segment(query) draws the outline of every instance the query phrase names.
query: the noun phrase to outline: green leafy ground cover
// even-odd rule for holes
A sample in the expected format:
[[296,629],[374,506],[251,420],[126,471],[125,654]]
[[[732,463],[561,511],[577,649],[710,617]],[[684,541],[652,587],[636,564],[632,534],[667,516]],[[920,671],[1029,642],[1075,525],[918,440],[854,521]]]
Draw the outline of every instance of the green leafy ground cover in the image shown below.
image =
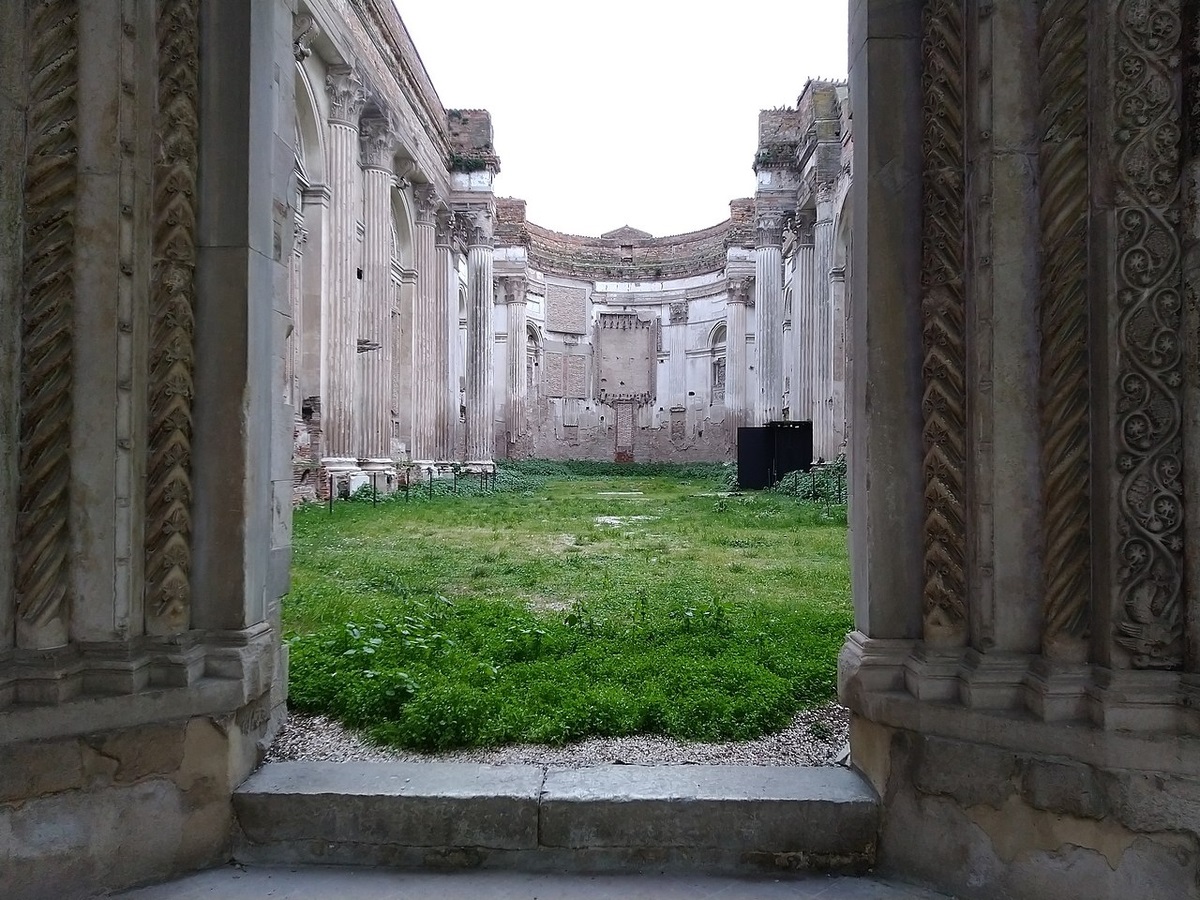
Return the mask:
[[329,714],[381,743],[426,750],[526,741],[559,743],[594,735],[654,733],[704,740],[745,739],[785,726],[799,709],[833,698],[837,649],[851,626],[844,508],[810,503],[777,493],[719,496],[728,481],[725,467],[605,467],[601,464],[526,463],[501,470],[496,492],[478,497],[478,483],[463,480],[457,497],[438,484],[433,499],[421,492],[380,504],[349,502],[303,508],[296,513],[292,588],[282,607],[291,652],[290,703],[297,710]]

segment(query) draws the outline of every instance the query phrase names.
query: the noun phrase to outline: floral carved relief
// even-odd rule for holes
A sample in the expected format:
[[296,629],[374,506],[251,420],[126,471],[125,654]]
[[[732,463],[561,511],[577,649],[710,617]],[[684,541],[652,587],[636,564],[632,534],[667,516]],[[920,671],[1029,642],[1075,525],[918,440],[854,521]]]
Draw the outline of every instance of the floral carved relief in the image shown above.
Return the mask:
[[1119,0],[1113,22],[1116,271],[1115,275],[1117,359],[1114,435],[1117,444],[1119,544],[1115,562],[1118,599],[1116,642],[1130,652],[1135,667],[1174,668],[1182,665],[1184,616],[1183,603],[1182,400],[1182,281],[1180,160],[1182,147],[1181,21],[1179,0]]

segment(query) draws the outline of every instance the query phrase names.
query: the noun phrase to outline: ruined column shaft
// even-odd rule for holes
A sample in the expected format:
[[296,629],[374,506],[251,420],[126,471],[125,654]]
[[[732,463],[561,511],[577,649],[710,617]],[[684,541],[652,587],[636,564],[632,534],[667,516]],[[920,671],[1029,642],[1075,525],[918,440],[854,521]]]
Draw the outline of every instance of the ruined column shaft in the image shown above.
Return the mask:
[[726,310],[726,382],[725,403],[728,414],[731,440],[736,443],[736,428],[745,424],[746,387],[748,370],[748,361],[746,347],[747,313],[746,304],[748,287],[744,282],[731,288]]
[[845,453],[848,433],[846,417],[847,372],[848,366],[846,342],[846,292],[845,269],[839,268],[830,271],[831,366],[830,379],[830,411],[833,446],[832,457]]
[[361,370],[364,377],[361,416],[361,453],[376,464],[389,464],[391,460],[391,410],[390,397],[394,350],[391,334],[392,185],[394,181],[393,162],[395,139],[387,120],[372,119],[365,125],[363,138],[365,239],[363,257],[363,285],[359,337],[369,341],[371,346],[363,355]]
[[517,285],[509,284],[506,297],[507,327],[507,368],[506,375],[507,389],[505,419],[509,443],[515,442],[524,429],[526,387],[525,354],[527,311],[524,284],[521,280]]
[[439,379],[437,369],[438,336],[444,329],[444,323],[440,320],[439,287],[439,257],[436,244],[435,216],[438,199],[431,186],[423,185],[416,188],[416,211],[413,244],[418,277],[413,319],[413,418],[412,459],[419,462],[433,462],[438,456]]
[[782,306],[783,300],[782,235],[782,219],[776,215],[760,216],[757,232],[755,259],[755,301],[757,313],[756,351],[759,388],[757,401],[754,405],[754,424],[762,425],[780,418],[783,386]]
[[836,455],[838,441],[834,434],[832,403],[833,341],[831,307],[831,273],[834,233],[832,220],[825,219],[817,222],[814,228],[814,407],[814,455],[829,460]]
[[793,287],[793,306],[794,326],[798,334],[798,358],[795,365],[796,377],[792,386],[793,404],[791,412],[794,420],[814,422],[814,439],[816,431],[814,404],[815,394],[815,359],[817,351],[815,321],[815,270],[813,237],[811,225],[802,225],[795,253],[795,273]]
[[453,259],[451,216],[447,213],[439,218],[436,231],[435,296],[437,319],[430,337],[434,342],[434,367],[431,373],[435,390],[436,414],[435,437],[436,457],[439,462],[451,462],[456,458],[454,437],[457,418],[456,397],[451,388],[451,332],[457,332],[457,311],[456,282]]
[[358,319],[355,300],[358,290],[355,255],[357,218],[355,202],[356,183],[360,176],[359,117],[366,99],[366,93],[356,73],[348,68],[338,68],[327,77],[331,106],[327,150],[327,171],[331,197],[329,214],[330,236],[328,318],[324,323],[323,366],[328,396],[322,398],[322,423],[325,458],[336,465],[352,465],[358,454],[355,446],[354,413],[356,394]]
[[491,464],[494,453],[492,398],[492,359],[494,339],[493,310],[493,267],[491,220],[481,214],[477,214],[470,230],[468,261],[466,392],[467,421],[466,436],[466,463]]

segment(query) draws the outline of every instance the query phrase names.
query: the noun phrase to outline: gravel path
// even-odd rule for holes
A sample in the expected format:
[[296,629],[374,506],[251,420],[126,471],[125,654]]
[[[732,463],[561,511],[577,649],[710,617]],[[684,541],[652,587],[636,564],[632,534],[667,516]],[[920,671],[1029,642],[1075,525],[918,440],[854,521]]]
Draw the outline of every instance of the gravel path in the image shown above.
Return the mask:
[[433,754],[387,749],[374,746],[338,723],[323,716],[306,716],[293,712],[268,753],[267,761],[447,761],[495,764],[521,764],[571,768],[617,763],[651,765],[694,764],[773,765],[835,765],[848,740],[848,712],[836,702],[799,713],[785,730],[752,741],[719,743],[686,742],[657,736],[637,736],[614,738],[593,738],[561,747],[521,744],[486,750],[472,749]]

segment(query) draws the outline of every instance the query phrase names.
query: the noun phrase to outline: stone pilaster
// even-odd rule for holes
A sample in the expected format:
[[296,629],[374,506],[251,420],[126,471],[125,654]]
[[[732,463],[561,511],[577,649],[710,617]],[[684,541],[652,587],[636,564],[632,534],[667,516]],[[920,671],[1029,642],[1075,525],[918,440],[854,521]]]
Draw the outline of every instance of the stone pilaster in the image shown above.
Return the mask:
[[746,424],[746,392],[749,361],[746,348],[747,324],[747,303],[749,299],[750,285],[746,279],[730,280],[726,311],[726,379],[725,402],[732,442],[736,445],[736,428]]
[[359,119],[368,95],[354,69],[339,66],[328,75],[326,81],[330,104],[326,168],[330,191],[329,230],[332,237],[329,264],[329,289],[322,368],[326,374],[327,396],[322,397],[322,421],[326,466],[353,467],[358,456],[355,440],[355,421],[358,326],[357,303],[359,286],[354,255],[357,223],[356,187],[360,174],[360,142]]
[[359,338],[368,341],[366,352],[362,353],[360,371],[363,376],[360,416],[360,451],[373,467],[391,467],[391,386],[395,347],[391,338],[392,278],[391,274],[394,165],[396,138],[391,122],[384,118],[372,118],[363,121],[362,149],[364,176],[363,201],[365,236],[362,264],[363,276],[360,310]]
[[466,362],[466,463],[478,465],[492,465],[494,453],[493,411],[493,381],[492,362],[494,339],[493,308],[493,236],[491,213],[486,210],[472,210],[468,237],[467,357]]
[[435,436],[436,459],[444,464],[456,459],[455,435],[458,418],[457,403],[457,391],[451,387],[452,336],[458,333],[457,292],[457,279],[454,267],[453,236],[454,214],[444,209],[437,217],[435,241],[435,301],[438,312],[431,338],[434,342],[433,369],[431,373],[436,391],[436,413]]
[[418,278],[413,320],[413,440],[412,457],[415,462],[430,463],[438,458],[439,413],[441,406],[439,388],[443,386],[438,374],[438,358],[439,336],[445,331],[439,294],[444,274],[439,276],[440,267],[436,241],[436,218],[440,201],[431,185],[419,185],[414,188],[416,207],[414,235],[414,255]]
[[783,214],[771,211],[759,212],[756,230],[755,265],[756,349],[759,395],[754,406],[754,424],[762,425],[780,418],[783,393],[783,365],[782,322],[783,288],[782,245]]
[[524,429],[525,423],[526,375],[525,353],[527,320],[526,289],[524,278],[512,277],[503,280],[507,325],[506,358],[506,387],[505,424],[510,444],[517,441]]
[[788,351],[795,355],[795,376],[792,386],[792,400],[791,417],[799,421],[812,421],[814,425],[814,439],[816,423],[814,414],[816,358],[819,352],[815,326],[816,280],[813,223],[811,212],[799,214],[795,223],[795,272],[793,280],[793,326],[796,337]]

